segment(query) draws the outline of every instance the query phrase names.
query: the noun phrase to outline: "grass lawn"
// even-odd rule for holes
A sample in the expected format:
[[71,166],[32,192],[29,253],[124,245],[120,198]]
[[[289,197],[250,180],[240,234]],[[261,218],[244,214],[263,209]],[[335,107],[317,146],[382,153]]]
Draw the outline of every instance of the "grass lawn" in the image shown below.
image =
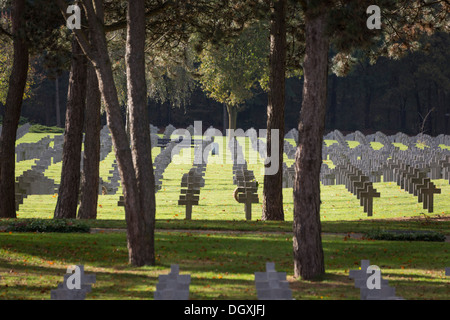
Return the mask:
[[167,274],[172,263],[179,263],[181,273],[191,273],[190,299],[256,299],[254,284],[254,271],[264,271],[266,261],[275,261],[277,270],[287,272],[294,299],[359,299],[359,291],[348,278],[349,270],[358,268],[361,259],[367,259],[381,268],[383,277],[389,280],[390,285],[395,286],[397,294],[406,299],[448,299],[449,293],[448,279],[444,276],[444,267],[448,262],[449,243],[371,241],[350,239],[336,235],[324,235],[323,242],[327,274],[319,281],[300,281],[292,278],[292,239],[290,235],[258,233],[243,233],[234,234],[183,232],[158,232],[156,238],[157,265],[153,267],[134,268],[127,265],[126,237],[124,233],[69,234],[0,233],[0,273],[2,286],[0,292],[0,299],[49,299],[50,293],[62,279],[68,265],[84,263],[86,272],[96,273],[97,281],[88,299],[152,299],[159,274]]
[[[87,272],[96,273],[97,281],[87,299],[152,299],[159,274],[167,274],[172,263],[179,263],[181,273],[191,273],[190,299],[257,299],[254,284],[254,272],[264,270],[266,261],[275,261],[277,271],[287,272],[294,299],[359,299],[359,291],[348,278],[349,270],[358,268],[361,259],[367,259],[381,268],[383,277],[389,280],[389,284],[396,287],[396,294],[407,299],[449,299],[449,278],[444,276],[444,268],[450,266],[448,251],[450,247],[449,242],[374,241],[352,238],[349,234],[381,229],[410,230],[431,230],[450,235],[450,186],[446,180],[433,181],[443,192],[435,196],[434,213],[426,213],[415,197],[402,190],[394,183],[375,183],[375,187],[382,195],[374,201],[374,216],[367,217],[357,199],[342,186],[321,186],[321,218],[326,268],[326,275],[317,281],[301,281],[293,278],[292,243],[292,217],[293,206],[292,189],[283,189],[285,222],[261,222],[261,203],[253,205],[252,221],[245,221],[244,206],[233,200],[232,163],[224,141],[217,139],[220,149],[220,156],[210,156],[205,176],[205,187],[201,189],[199,205],[193,208],[192,221],[184,220],[184,206],[177,206],[181,177],[192,167],[193,149],[187,149],[175,157],[164,173],[162,189],[156,194],[157,205],[156,242],[157,265],[153,267],[134,268],[127,264],[126,234],[122,232],[106,232],[110,228],[125,229],[124,208],[116,205],[122,190],[114,195],[99,195],[98,220],[87,221],[90,226],[102,230],[89,234],[36,233],[0,232],[0,299],[49,299],[51,291],[61,280],[69,264],[84,264]],[[55,195],[29,195],[19,209],[17,219],[52,218],[57,199]],[[249,170],[253,170],[259,183],[258,195],[261,200],[263,187],[262,163],[246,139],[238,138],[246,156]],[[107,181],[115,155],[111,153],[100,164],[100,176]],[[50,165],[45,175],[59,183],[61,163]],[[17,162],[16,175],[32,167],[34,160]],[[49,134],[27,134],[19,142],[35,142]],[[159,148],[152,148],[153,159],[160,152]],[[8,224],[10,220],[0,218],[0,226]],[[289,166],[294,159],[284,159]],[[383,147],[373,142],[372,148]],[[180,160],[187,160],[185,164],[176,164]],[[350,148],[358,144],[350,142]],[[335,141],[324,141],[329,145]]]

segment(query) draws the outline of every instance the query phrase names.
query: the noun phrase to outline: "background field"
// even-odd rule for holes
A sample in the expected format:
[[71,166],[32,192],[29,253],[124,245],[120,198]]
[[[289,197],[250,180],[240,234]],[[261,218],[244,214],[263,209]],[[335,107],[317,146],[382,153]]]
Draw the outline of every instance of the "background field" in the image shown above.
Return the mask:
[[[321,187],[321,221],[337,221],[367,219],[397,219],[416,216],[425,213],[429,216],[439,216],[444,217],[450,215],[450,186],[447,180],[434,180],[435,184],[442,189],[442,193],[435,196],[434,212],[430,214],[426,213],[415,197],[406,192],[394,183],[374,183],[375,188],[381,193],[381,197],[374,200],[374,213],[372,218],[367,217],[355,196],[348,192],[343,185]],[[222,139],[215,139],[219,144],[221,153],[217,156],[210,156],[205,176],[205,187],[201,189],[199,205],[193,208],[193,220],[245,220],[244,205],[236,202],[233,198],[234,191],[231,156]],[[165,220],[170,219],[184,219],[185,206],[178,206],[177,202],[180,194],[180,184],[182,175],[192,167],[193,155],[193,149],[186,149],[181,156],[176,156],[165,171],[162,188],[156,195],[157,205],[157,219]],[[52,218],[57,195],[30,195],[19,208],[18,217],[23,218]],[[122,191],[120,190],[114,195],[99,195],[98,219],[119,220],[124,218],[124,208],[116,206]],[[239,142],[243,146],[249,170],[253,170],[259,183],[258,193],[261,203],[263,186],[262,163],[258,155],[250,146],[247,138],[238,138]],[[284,188],[283,193],[285,217],[286,221],[292,221],[293,203],[292,188]],[[100,175],[104,180],[108,180],[108,173],[115,158],[112,151],[100,165]],[[61,162],[51,165],[45,173],[48,178],[54,179],[56,183],[60,182]],[[16,171],[17,176],[32,166],[35,160],[17,162]],[[47,134],[28,134],[16,143],[37,141]],[[261,219],[262,203],[253,205],[253,220]],[[160,148],[152,148],[152,155],[154,159],[160,151]],[[285,154],[285,161],[289,167],[294,160],[288,159]],[[374,148],[379,148],[380,144],[374,142]],[[327,145],[336,141],[326,141]],[[225,159],[222,155],[225,149],[226,153]],[[185,164],[174,164],[179,161]],[[355,146],[359,143],[355,142],[351,146]],[[330,161],[326,162],[331,166]]]
[[[125,228],[123,207],[116,206],[121,190],[115,195],[99,195],[98,220],[88,222],[96,232],[88,234],[34,233],[0,232],[0,299],[50,299],[50,292],[62,279],[68,265],[84,264],[87,272],[96,273],[97,281],[87,299],[152,299],[159,274],[167,274],[172,263],[180,264],[181,273],[191,273],[190,299],[257,299],[254,284],[254,272],[264,270],[266,261],[275,261],[277,270],[287,272],[294,299],[359,299],[359,292],[348,278],[349,270],[358,268],[361,259],[367,259],[381,268],[383,277],[389,280],[389,284],[396,287],[397,294],[407,299],[447,299],[450,295],[448,280],[444,274],[444,268],[450,265],[449,254],[450,246],[448,242],[375,241],[358,238],[357,233],[377,229],[435,230],[450,235],[450,185],[444,180],[434,181],[443,192],[435,197],[435,213],[427,214],[415,198],[392,183],[374,183],[382,197],[374,200],[374,217],[367,217],[357,199],[342,186],[321,186],[321,215],[326,271],[326,275],[317,281],[300,281],[293,278],[292,243],[292,212],[293,208],[292,189],[283,189],[285,222],[261,222],[261,204],[253,205],[253,221],[245,221],[244,206],[233,200],[232,161],[222,161],[220,156],[210,156],[205,176],[205,187],[201,189],[200,204],[193,209],[192,221],[184,221],[184,207],[177,205],[182,174],[187,172],[192,165],[171,163],[164,173],[163,187],[157,194],[157,222],[156,243],[157,265],[153,267],[134,268],[128,265],[126,234],[120,231],[114,233],[110,228]],[[52,219],[57,197],[56,195],[28,196],[18,212],[18,219],[41,218]],[[261,201],[263,182],[258,154],[252,150],[245,139],[240,139],[241,145],[245,147],[249,169],[254,171],[260,186],[258,191]],[[115,154],[111,153],[100,165],[102,178],[106,180]],[[60,162],[49,167],[45,174],[59,183]],[[16,172],[18,176],[33,164],[31,160],[17,163]],[[19,141],[37,141],[47,134],[28,134]],[[188,159],[193,150],[188,149],[183,159]],[[159,153],[159,148],[153,148],[153,158]],[[224,141],[219,140],[221,155],[223,151]],[[2,219],[0,225],[6,225],[10,221]],[[285,158],[289,166],[294,160]]]

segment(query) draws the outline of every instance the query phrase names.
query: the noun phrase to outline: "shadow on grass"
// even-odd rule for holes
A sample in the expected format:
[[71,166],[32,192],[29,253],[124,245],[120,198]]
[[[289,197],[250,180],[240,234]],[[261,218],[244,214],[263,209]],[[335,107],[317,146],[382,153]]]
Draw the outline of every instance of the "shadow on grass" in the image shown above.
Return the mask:
[[[326,221],[321,221],[322,232],[327,233],[360,233],[382,229],[435,231],[450,235],[450,219],[442,221],[438,221],[432,218],[428,219],[421,217],[402,220],[382,219],[374,219],[366,217],[358,220]],[[190,220],[181,219],[156,219],[156,229],[169,230],[181,229],[188,230],[206,230],[229,231],[277,232],[292,232],[292,221],[269,221],[253,220],[249,221],[243,220],[200,220],[198,219]],[[93,220],[83,220],[83,222],[92,228],[115,229],[126,229],[126,223],[124,219],[97,219]],[[5,226],[12,221],[28,220],[26,219],[0,219],[0,226]]]
[[[66,271],[61,265],[84,264],[87,271],[97,274],[97,283],[91,295],[99,299],[151,299],[159,274],[168,274],[171,264],[180,264],[180,274],[191,274],[191,299],[256,299],[254,287],[254,272],[265,270],[265,262],[275,261],[277,271],[287,272],[296,299],[359,299],[359,291],[354,292],[353,283],[348,278],[349,270],[359,268],[361,259],[367,259],[382,269],[382,274],[391,277],[395,286],[409,288],[405,290],[399,289],[399,295],[404,294],[407,299],[418,299],[422,290],[427,293],[425,298],[448,299],[448,288],[442,285],[441,273],[447,261],[445,252],[450,248],[448,243],[370,241],[353,239],[343,240],[343,236],[324,236],[323,243],[327,274],[319,281],[304,281],[293,279],[292,237],[278,234],[226,234],[178,232],[164,232],[156,235],[156,246],[157,264],[153,267],[136,268],[128,265],[128,256],[125,233],[95,234],[68,234],[0,233],[0,270],[13,270],[20,275],[30,277],[30,284],[47,288],[49,282],[57,286]],[[34,290],[19,289],[24,298],[39,296]],[[22,286],[21,282],[13,280],[14,286]],[[46,281],[39,280],[41,275]],[[405,274],[401,274],[403,265]],[[8,274],[1,275],[6,278]]]

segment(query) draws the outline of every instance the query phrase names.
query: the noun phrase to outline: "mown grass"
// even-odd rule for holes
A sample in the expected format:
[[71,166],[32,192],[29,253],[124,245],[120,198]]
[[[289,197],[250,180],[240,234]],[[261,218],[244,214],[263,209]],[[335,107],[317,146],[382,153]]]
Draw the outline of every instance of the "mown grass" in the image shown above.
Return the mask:
[[400,242],[357,240],[340,236],[326,235],[323,239],[327,275],[317,281],[300,281],[292,277],[292,238],[286,235],[261,233],[245,234],[227,234],[184,232],[158,232],[156,236],[157,266],[137,268],[127,265],[126,235],[122,233],[100,234],[67,234],[0,233],[0,249],[1,299],[49,299],[51,290],[55,288],[70,264],[84,264],[87,272],[96,273],[97,281],[87,299],[152,299],[159,274],[167,274],[171,263],[179,263],[181,272],[191,274],[190,299],[256,299],[254,284],[254,272],[265,270],[265,261],[275,261],[277,270],[287,272],[294,299],[359,299],[359,291],[348,278],[349,270],[358,268],[361,259],[367,259],[381,268],[383,277],[397,289],[397,294],[407,299],[448,299],[449,287],[443,271],[448,259],[449,243]]
[[[357,199],[342,186],[321,186],[321,218],[326,268],[326,275],[317,281],[300,281],[293,278],[292,245],[292,214],[293,208],[292,189],[283,189],[285,222],[261,221],[261,203],[253,205],[253,219],[245,222],[244,207],[233,199],[232,164],[227,152],[227,159],[219,158],[224,152],[224,141],[216,139],[221,148],[220,156],[210,157],[205,176],[205,187],[201,189],[199,205],[193,208],[193,221],[184,220],[184,206],[177,206],[181,178],[191,167],[192,163],[176,164],[176,160],[192,158],[193,150],[188,150],[169,165],[164,174],[163,187],[156,195],[157,203],[156,242],[157,266],[137,268],[128,265],[126,234],[122,232],[106,232],[111,228],[125,229],[124,208],[116,205],[122,190],[115,195],[99,195],[98,219],[85,222],[93,228],[99,228],[96,233],[88,234],[36,233],[0,232],[0,299],[50,299],[50,292],[62,279],[68,265],[84,264],[87,272],[95,273],[98,279],[88,299],[152,299],[159,274],[166,274],[173,263],[180,264],[181,273],[191,273],[190,299],[256,299],[253,272],[264,270],[266,261],[274,261],[278,271],[286,271],[295,299],[359,299],[359,292],[348,278],[349,270],[358,268],[361,259],[367,259],[381,268],[383,276],[397,289],[397,294],[407,299],[449,299],[448,279],[444,275],[444,268],[448,266],[449,242],[372,241],[350,237],[351,233],[359,233],[374,230],[427,230],[450,234],[450,187],[445,179],[434,181],[443,192],[435,197],[435,212],[431,214],[425,212],[415,197],[403,191],[395,183],[378,183],[374,185],[382,196],[374,200],[374,217],[367,217]],[[18,220],[39,218],[52,219],[57,199],[56,195],[28,195],[18,212]],[[245,139],[239,138],[246,152],[249,169],[253,170],[260,185],[258,193],[262,200],[263,182],[258,154],[253,151]],[[107,180],[115,154],[111,153],[99,166],[102,179]],[[51,165],[45,175],[59,182],[60,163]],[[32,160],[17,163],[16,171],[18,175],[33,164]],[[29,134],[22,139],[39,140],[39,134]],[[159,148],[152,148],[153,159],[159,152]],[[1,219],[0,225],[5,226],[11,220]],[[286,159],[289,166],[294,160]]]
[[[156,194],[157,206],[157,227],[164,229],[168,228],[229,230],[260,230],[265,229],[269,231],[280,230],[288,232],[292,230],[293,195],[291,187],[283,190],[285,222],[276,223],[257,221],[261,219],[262,203],[252,205],[253,216],[251,222],[244,221],[244,206],[233,199],[233,192],[236,186],[232,184],[232,163],[230,154],[225,147],[227,142],[216,138],[220,148],[219,156],[209,156],[209,161],[205,175],[205,186],[201,189],[199,206],[193,206],[193,221],[185,221],[185,207],[177,204],[180,193],[181,176],[191,168],[193,159],[193,149],[187,149],[175,157],[164,173],[162,189]],[[374,200],[374,210],[373,217],[367,217],[355,196],[348,192],[343,185],[321,187],[321,219],[324,232],[364,232],[374,228],[383,229],[387,228],[421,230],[433,230],[450,234],[449,221],[434,222],[428,218],[448,218],[450,211],[450,186],[446,180],[435,180],[436,185],[443,190],[441,194],[435,196],[434,212],[429,214],[422,207],[417,198],[401,189],[394,183],[375,183],[376,189],[381,193],[381,197]],[[116,195],[99,195],[98,219],[89,223],[95,228],[125,228],[124,215],[124,208],[116,205],[122,192],[120,188]],[[18,214],[19,219],[36,218],[52,219],[58,194],[53,195],[29,195],[19,209]],[[261,201],[263,186],[262,165],[258,154],[251,148],[247,139],[237,138],[245,152],[249,169],[253,170],[259,183],[258,195]],[[100,175],[104,181],[108,181],[115,153],[111,152],[100,164]],[[60,179],[61,162],[49,167],[45,174],[57,183]],[[46,134],[27,134],[22,139],[37,140]],[[16,171],[20,175],[22,165],[31,167],[32,160],[19,162]],[[160,151],[160,148],[153,148],[152,153],[154,159]],[[357,142],[350,142],[351,146],[356,146]],[[183,159],[188,162],[179,164]],[[285,157],[285,161],[294,161]],[[325,141],[329,144],[335,141]]]

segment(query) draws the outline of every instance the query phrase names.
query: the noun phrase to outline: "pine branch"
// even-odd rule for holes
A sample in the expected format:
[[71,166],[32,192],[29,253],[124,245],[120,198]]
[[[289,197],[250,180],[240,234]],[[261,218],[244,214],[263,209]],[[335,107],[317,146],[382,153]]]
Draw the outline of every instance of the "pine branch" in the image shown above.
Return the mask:
[[[168,0],[159,6],[153,9],[148,11],[145,16],[147,17],[145,18],[150,18],[155,16],[163,12],[174,5],[175,3],[174,1],[170,0]],[[127,27],[127,22],[126,20],[122,20],[111,24],[104,27],[105,32],[110,32],[119,30],[123,29]]]
[[[88,39],[85,34],[81,29],[76,29],[76,28],[72,30],[74,33],[83,51],[90,60],[92,56],[92,49],[88,40]],[[68,18],[68,14],[66,12],[67,8],[67,4],[62,0],[56,0],[58,6],[66,22]],[[86,4],[85,7],[91,8],[93,11],[92,5],[93,4],[88,1],[82,1]]]
[[13,38],[12,34],[7,31],[0,26],[0,33],[5,35],[11,39]]

